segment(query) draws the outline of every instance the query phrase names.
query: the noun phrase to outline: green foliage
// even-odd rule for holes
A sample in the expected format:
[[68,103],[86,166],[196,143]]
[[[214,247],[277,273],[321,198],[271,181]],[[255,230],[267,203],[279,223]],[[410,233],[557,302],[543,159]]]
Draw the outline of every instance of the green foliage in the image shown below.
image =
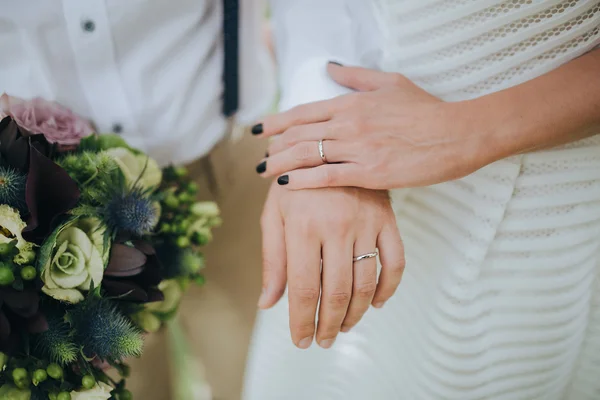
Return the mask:
[[84,354],[89,357],[96,355],[102,359],[114,362],[130,356],[138,356],[142,353],[143,341],[140,331],[117,309],[114,303],[108,300],[89,295],[86,300],[76,305],[69,314],[69,318],[76,332],[76,341],[82,345]]
[[112,148],[119,147],[123,147],[132,150],[121,136],[113,134],[103,134],[101,135],[91,135],[87,137],[82,139],[78,148],[78,152],[98,152]]
[[51,361],[61,365],[66,365],[73,362],[77,359],[79,348],[74,341],[72,329],[64,320],[58,311],[53,310],[45,313],[49,328],[44,332],[39,334],[33,335],[32,339],[34,344],[34,353],[39,355]]

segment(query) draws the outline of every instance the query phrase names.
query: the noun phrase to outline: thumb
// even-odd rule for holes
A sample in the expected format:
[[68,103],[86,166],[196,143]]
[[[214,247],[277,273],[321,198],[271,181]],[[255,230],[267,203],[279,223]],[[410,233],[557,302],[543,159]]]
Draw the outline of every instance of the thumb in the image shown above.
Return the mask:
[[396,73],[392,73],[359,67],[346,67],[336,62],[330,61],[327,66],[328,73],[334,81],[343,86],[359,91],[373,91],[384,87],[397,86],[400,77],[406,79],[401,75]]

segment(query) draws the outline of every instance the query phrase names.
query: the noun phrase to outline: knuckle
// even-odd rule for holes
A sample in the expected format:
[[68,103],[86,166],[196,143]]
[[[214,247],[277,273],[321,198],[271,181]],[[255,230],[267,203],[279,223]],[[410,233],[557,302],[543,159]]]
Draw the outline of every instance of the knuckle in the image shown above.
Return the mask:
[[326,166],[322,168],[321,169],[321,174],[320,179],[324,186],[335,186],[337,183],[339,178],[334,168],[327,168],[327,166]]
[[375,281],[371,281],[373,282],[368,282],[356,284],[354,288],[354,296],[361,299],[370,299],[374,296],[376,289],[377,285]]
[[346,291],[337,291],[326,295],[324,299],[327,305],[334,308],[338,308],[345,307],[349,304],[351,297],[351,293]]
[[296,288],[290,288],[290,298],[296,299],[300,304],[305,305],[311,305],[317,302],[320,294],[318,288],[308,287],[309,288],[303,287]]
[[305,163],[310,161],[315,158],[315,149],[311,144],[313,143],[307,142],[306,142],[295,145],[293,148],[293,156],[296,161],[301,163]]

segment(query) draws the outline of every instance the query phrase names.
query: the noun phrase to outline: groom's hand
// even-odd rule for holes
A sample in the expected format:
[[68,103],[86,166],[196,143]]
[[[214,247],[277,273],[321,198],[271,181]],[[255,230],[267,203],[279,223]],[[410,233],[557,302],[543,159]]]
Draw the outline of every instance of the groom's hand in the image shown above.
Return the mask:
[[[268,308],[275,304],[283,294],[287,280],[290,312],[290,325],[293,342],[300,348],[309,347],[315,334],[315,316],[318,310],[318,325],[316,329],[316,339],[321,347],[327,348],[332,345],[338,333],[347,331],[358,323],[371,304],[380,308],[394,292],[400,281],[404,266],[403,248],[387,192],[352,188],[341,188],[297,191],[289,191],[274,184],[269,194],[262,217],[264,270],[263,275],[263,294],[259,302],[260,308]],[[382,267],[378,282],[376,257],[352,263],[355,256],[372,252],[379,248]]]

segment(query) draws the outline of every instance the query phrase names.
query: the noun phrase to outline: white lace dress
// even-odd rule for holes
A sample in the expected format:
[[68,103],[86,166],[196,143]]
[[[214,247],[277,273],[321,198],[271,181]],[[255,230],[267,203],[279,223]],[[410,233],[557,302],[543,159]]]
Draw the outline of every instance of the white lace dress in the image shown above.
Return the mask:
[[[314,345],[308,351],[296,350],[290,341],[286,300],[259,316],[248,365],[245,398],[249,400],[340,400],[379,399],[436,400],[504,399],[583,400],[600,398],[600,135],[556,149],[514,157],[492,164],[466,178],[434,186],[393,192],[398,222],[406,246],[407,268],[399,290],[382,310],[370,309],[361,323],[349,334],[341,334],[331,350],[323,350]],[[512,0],[378,0],[375,7],[385,34],[383,69],[405,74],[424,89],[450,102],[477,97],[533,79],[600,45],[600,1]]]

